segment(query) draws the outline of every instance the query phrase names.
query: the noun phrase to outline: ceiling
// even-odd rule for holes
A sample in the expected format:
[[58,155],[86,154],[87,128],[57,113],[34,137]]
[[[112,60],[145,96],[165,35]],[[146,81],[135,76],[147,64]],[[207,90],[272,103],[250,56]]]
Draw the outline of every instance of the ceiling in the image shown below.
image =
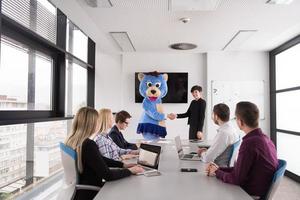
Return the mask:
[[[221,51],[224,47],[239,30],[258,30],[249,37],[249,38],[230,50],[247,51],[268,51],[276,47],[286,41],[300,34],[300,0],[295,0],[289,5],[271,5],[264,3],[268,0],[221,0],[216,10],[208,11],[173,11],[171,4],[172,0],[110,0],[113,6],[110,8],[104,8],[99,6],[95,8],[89,6],[85,0],[76,0],[76,2],[72,1],[68,1],[62,6],[72,6],[67,4],[77,3],[81,10],[92,20],[100,34],[105,35],[96,43],[101,46],[101,43],[111,45],[105,45],[101,50],[105,52],[110,52],[123,53],[116,44],[114,40],[110,37],[109,32],[127,32],[137,52],[177,52],[168,47],[170,44],[184,42],[193,43],[198,46],[197,49],[185,51],[191,53],[200,53],[212,51]],[[188,23],[183,23],[179,19],[183,17],[187,17],[191,19]]]

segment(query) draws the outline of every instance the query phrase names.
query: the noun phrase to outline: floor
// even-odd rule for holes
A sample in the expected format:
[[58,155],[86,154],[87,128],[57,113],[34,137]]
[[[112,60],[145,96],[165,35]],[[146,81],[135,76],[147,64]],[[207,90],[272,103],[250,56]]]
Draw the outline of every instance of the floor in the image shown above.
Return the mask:
[[300,200],[300,183],[298,183],[294,181],[287,177],[284,177],[279,186],[278,190],[275,194],[275,196],[273,200]]

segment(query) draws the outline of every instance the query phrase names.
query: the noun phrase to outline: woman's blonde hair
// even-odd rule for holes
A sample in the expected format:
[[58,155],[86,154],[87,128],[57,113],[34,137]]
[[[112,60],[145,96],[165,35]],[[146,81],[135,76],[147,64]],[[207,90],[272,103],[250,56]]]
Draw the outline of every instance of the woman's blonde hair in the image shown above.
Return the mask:
[[106,133],[109,128],[111,128],[110,125],[112,118],[111,120],[112,112],[110,109],[105,108],[98,110],[99,116],[99,132],[102,133]]
[[84,172],[83,171],[82,158],[82,143],[83,143],[85,139],[89,138],[93,133],[98,132],[98,128],[99,118],[98,112],[93,108],[87,107],[83,107],[78,110],[78,111],[73,121],[72,128],[71,132],[70,132],[65,141],[65,144],[70,147],[77,151],[77,166],[80,173]]

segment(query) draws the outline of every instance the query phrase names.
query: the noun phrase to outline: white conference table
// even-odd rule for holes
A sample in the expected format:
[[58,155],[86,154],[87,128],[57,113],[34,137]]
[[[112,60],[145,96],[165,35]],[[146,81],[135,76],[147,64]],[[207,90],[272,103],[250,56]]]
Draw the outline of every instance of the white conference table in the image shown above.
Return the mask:
[[[143,175],[137,176],[132,175],[132,176],[122,179],[105,183],[105,184],[94,199],[95,200],[115,200],[119,199],[132,200],[198,200],[202,199],[209,200],[251,200],[252,198],[243,190],[240,187],[224,183],[214,177],[207,177],[204,172],[205,164],[200,161],[187,161],[179,160],[173,140],[170,144],[161,143],[155,144],[162,146],[162,152],[160,158],[159,166],[160,176],[147,177]],[[190,151],[195,151],[197,143],[189,143],[187,140],[183,142],[184,150],[187,154],[190,145]],[[199,172],[180,172],[180,168],[197,168]]]

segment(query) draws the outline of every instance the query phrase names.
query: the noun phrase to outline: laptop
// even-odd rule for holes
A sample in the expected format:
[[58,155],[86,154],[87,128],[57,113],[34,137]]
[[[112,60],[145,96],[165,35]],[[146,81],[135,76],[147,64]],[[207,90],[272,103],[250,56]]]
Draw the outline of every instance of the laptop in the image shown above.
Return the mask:
[[180,160],[185,160],[196,161],[200,161],[201,159],[202,158],[197,155],[199,154],[184,154],[181,142],[180,136],[176,136],[175,139],[175,143],[178,155]]
[[159,159],[161,151],[161,147],[159,146],[148,144],[146,144],[142,143],[140,147],[139,158],[138,156],[137,164],[139,164],[144,170],[144,172],[143,173],[139,173],[136,175],[142,175],[142,174],[146,175],[155,172],[159,173],[158,171]]

